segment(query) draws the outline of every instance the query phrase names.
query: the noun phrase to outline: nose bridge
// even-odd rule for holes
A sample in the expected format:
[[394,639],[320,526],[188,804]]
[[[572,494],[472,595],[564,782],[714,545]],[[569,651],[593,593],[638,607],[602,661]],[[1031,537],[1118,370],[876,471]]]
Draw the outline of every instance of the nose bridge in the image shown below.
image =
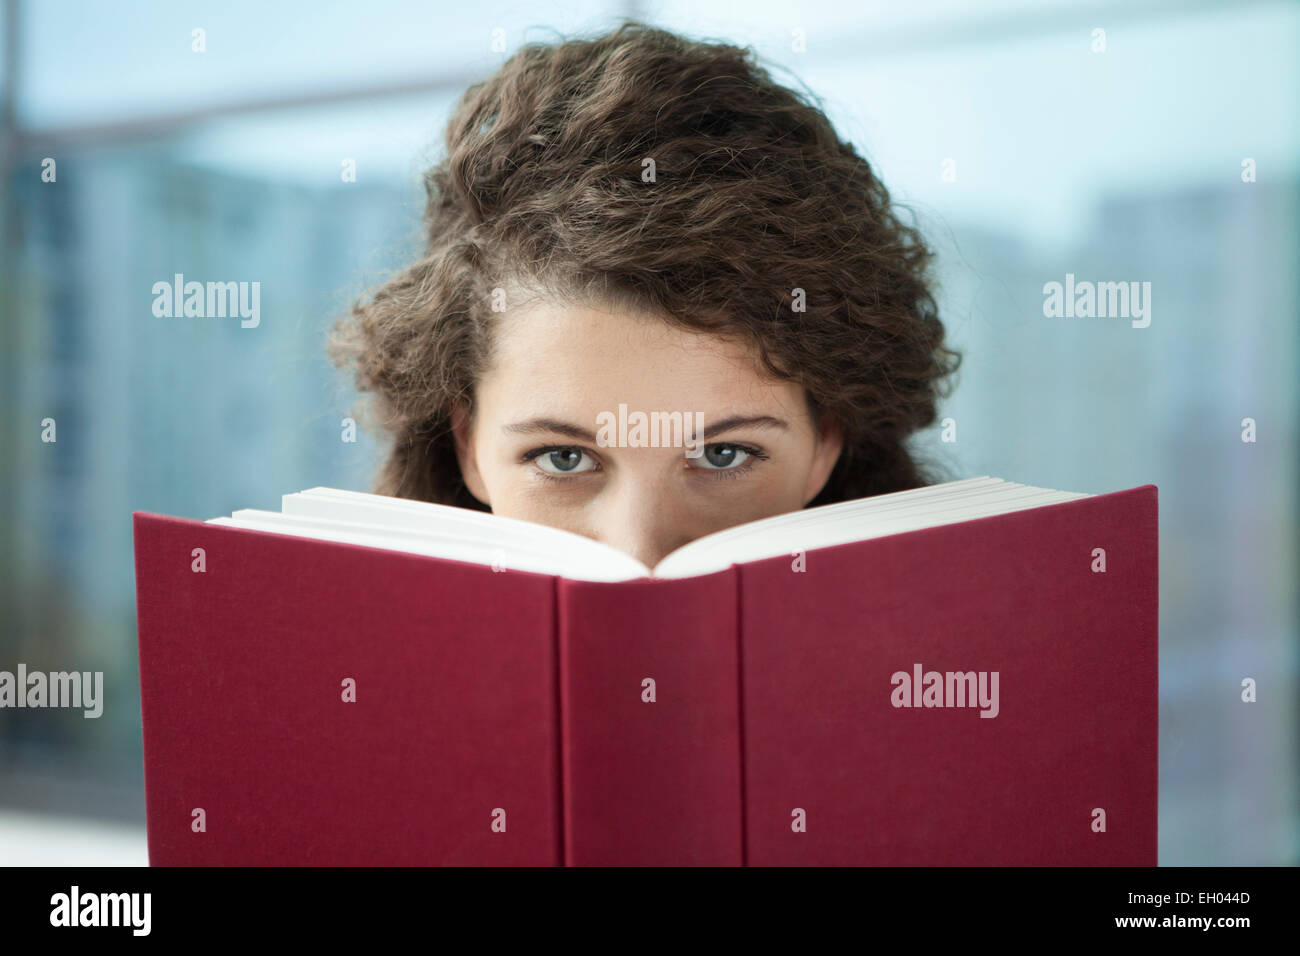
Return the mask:
[[648,470],[624,474],[625,480],[610,489],[601,509],[600,522],[602,529],[600,540],[632,555],[651,567],[673,549],[678,533],[675,529],[678,505],[673,496],[674,484],[662,474]]

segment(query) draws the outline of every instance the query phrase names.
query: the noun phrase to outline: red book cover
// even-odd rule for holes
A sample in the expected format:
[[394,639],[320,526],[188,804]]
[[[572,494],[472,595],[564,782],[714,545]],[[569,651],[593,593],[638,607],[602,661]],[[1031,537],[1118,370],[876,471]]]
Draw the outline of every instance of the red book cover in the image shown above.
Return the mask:
[[139,513],[134,517],[148,845],[151,865],[340,865],[554,865],[561,862],[554,579],[369,548]]
[[[801,573],[792,570],[793,558],[776,558],[740,567],[746,806],[749,865],[1157,865],[1158,595],[1157,488],[1149,486],[811,552]],[[971,685],[984,678],[989,706],[953,706]],[[929,672],[944,675],[943,695],[922,699]],[[906,689],[910,706],[893,706]]]
[[690,579],[584,582],[379,549],[136,513],[135,531],[149,848],[152,864],[813,865],[864,864],[1156,864],[1157,618],[1157,489],[1149,486],[747,564]]

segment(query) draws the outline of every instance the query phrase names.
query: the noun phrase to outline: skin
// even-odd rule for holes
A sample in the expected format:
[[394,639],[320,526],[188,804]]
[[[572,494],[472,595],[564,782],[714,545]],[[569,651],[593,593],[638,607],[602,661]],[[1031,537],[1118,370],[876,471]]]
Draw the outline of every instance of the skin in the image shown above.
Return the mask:
[[[473,417],[463,406],[454,410],[453,423],[461,472],[471,493],[497,514],[564,529],[619,548],[650,567],[677,548],[701,536],[742,523],[801,509],[821,491],[842,449],[842,435],[829,419],[815,422],[802,387],[763,373],[747,346],[714,335],[672,326],[658,317],[624,311],[536,303],[503,316],[494,336],[492,365],[476,385]],[[600,413],[617,414],[620,402],[632,411],[703,413],[703,448],[692,458],[684,447],[602,447],[597,440]]]

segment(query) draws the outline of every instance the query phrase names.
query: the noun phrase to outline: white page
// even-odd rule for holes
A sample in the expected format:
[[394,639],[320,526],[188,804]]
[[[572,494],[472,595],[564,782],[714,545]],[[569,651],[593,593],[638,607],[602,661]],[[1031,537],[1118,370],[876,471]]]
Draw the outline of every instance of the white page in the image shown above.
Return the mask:
[[335,489],[316,488],[282,497],[282,513],[364,523],[444,534],[459,532],[467,537],[493,541],[496,547],[508,550],[516,547],[531,546],[555,553],[558,560],[591,563],[607,561],[647,576],[650,570],[623,552],[590,538],[548,526],[445,505]]
[[515,545],[502,545],[493,540],[425,531],[404,530],[382,525],[339,521],[243,508],[230,517],[209,519],[212,524],[372,547],[518,570],[596,581],[617,581],[646,576],[645,566],[618,551],[614,561],[604,556],[598,561],[567,556],[567,560],[545,550]]
[[939,494],[915,503],[898,497],[873,509],[869,504],[884,496],[800,511],[803,521],[782,521],[771,519],[731,528],[689,543],[661,561],[654,569],[656,577],[669,578],[688,577],[717,571],[737,564],[915,530],[1065,502],[1088,495],[1007,483],[1002,486],[949,495]]
[[[617,581],[649,576],[650,570],[627,554],[588,538],[548,526],[429,502],[319,487],[283,496],[281,513],[246,509],[212,523],[355,544],[584,580]],[[665,557],[654,570],[655,577],[676,578],[713,573],[735,564],[1063,502],[1089,495],[1038,488],[986,475],[778,515],[701,537]]]

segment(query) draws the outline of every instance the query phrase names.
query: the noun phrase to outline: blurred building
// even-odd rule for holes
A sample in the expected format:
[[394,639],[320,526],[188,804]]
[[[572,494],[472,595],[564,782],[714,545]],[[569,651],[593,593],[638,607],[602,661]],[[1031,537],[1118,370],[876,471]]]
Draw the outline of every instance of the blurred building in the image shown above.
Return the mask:
[[[143,819],[131,512],[138,510],[206,519],[244,507],[277,509],[280,494],[316,485],[367,488],[376,447],[362,431],[355,443],[343,442],[342,420],[352,413],[355,394],[325,356],[326,333],[368,281],[380,276],[388,250],[417,240],[418,210],[412,187],[398,183],[313,189],[176,164],[162,150],[123,150],[63,157],[58,189],[32,175],[38,160],[18,164],[9,184],[22,232],[15,353],[9,357],[17,390],[12,420],[31,426],[11,447],[12,510],[7,526],[1,606],[13,628],[3,658],[35,669],[104,671],[109,700],[102,718],[88,721],[75,711],[8,711],[0,725],[0,798],[46,805],[45,775],[89,775],[84,788],[52,787],[70,810]],[[155,281],[171,282],[178,271],[189,281],[259,281],[260,324],[244,329],[238,317],[157,317],[153,311]],[[33,441],[46,417],[56,420],[56,443]]]
[[[1241,184],[1108,198],[1097,207],[1085,240],[1075,248],[1045,250],[987,232],[959,230],[944,259],[945,306],[970,358],[945,413],[957,419],[962,474],[993,474],[1036,485],[1097,493],[1151,483],[1159,487],[1161,550],[1161,863],[1284,862],[1296,859],[1297,780],[1297,608],[1300,448],[1300,272],[1281,264],[1300,262],[1300,182]],[[1068,274],[1091,281],[1151,281],[1152,320],[1146,329],[1116,318],[1045,318],[1042,286]],[[1240,681],[1249,676],[1268,689],[1269,701],[1243,705]],[[1245,417],[1259,423],[1256,443],[1241,441]],[[1116,661],[1116,693],[1123,693],[1123,661]]]

